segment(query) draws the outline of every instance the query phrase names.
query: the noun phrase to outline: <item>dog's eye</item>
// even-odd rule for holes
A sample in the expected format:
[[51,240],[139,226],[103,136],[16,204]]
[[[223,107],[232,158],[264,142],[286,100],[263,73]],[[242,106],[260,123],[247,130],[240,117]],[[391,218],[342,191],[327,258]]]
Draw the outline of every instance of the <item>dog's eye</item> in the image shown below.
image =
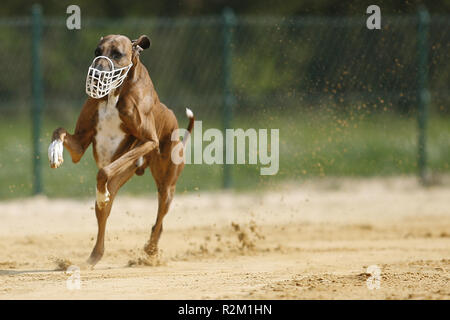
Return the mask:
[[95,53],[94,53],[96,57],[100,56],[101,54],[102,53],[100,48],[96,48]]
[[112,57],[115,59],[119,59],[124,55],[118,51],[113,51],[112,53]]

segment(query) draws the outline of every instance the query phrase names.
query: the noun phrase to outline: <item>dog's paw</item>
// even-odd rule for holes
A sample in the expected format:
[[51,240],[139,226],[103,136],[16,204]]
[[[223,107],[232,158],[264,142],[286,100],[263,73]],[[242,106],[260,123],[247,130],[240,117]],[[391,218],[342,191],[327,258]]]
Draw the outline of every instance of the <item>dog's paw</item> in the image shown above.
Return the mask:
[[110,194],[108,190],[107,186],[105,186],[105,193],[100,192],[97,188],[96,193],[96,199],[97,205],[101,210],[110,200]]
[[63,144],[62,140],[57,139],[57,140],[52,141],[48,149],[48,156],[51,168],[57,168],[61,166],[64,160],[63,159]]
[[153,257],[151,256],[156,256],[158,253],[158,249],[157,245],[156,245],[150,241],[148,241],[144,247],[144,250],[148,256]]
[[95,248],[86,262],[90,267],[90,269],[93,269],[95,266],[101,259],[103,255],[103,252],[97,252],[96,253]]

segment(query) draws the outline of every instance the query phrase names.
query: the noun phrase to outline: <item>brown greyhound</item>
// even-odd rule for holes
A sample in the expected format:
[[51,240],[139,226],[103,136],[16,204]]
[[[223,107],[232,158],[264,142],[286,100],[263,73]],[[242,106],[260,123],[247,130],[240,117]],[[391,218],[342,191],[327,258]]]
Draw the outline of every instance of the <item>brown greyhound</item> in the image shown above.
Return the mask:
[[[118,191],[134,174],[141,175],[148,166],[156,183],[158,194],[158,209],[156,221],[152,229],[151,236],[144,249],[147,254],[152,255],[157,253],[158,243],[162,230],[163,217],[167,214],[174,193],[177,180],[184,166],[183,162],[177,164],[171,160],[172,151],[180,142],[177,138],[172,141],[172,133],[178,129],[177,119],[171,110],[161,103],[145,66],[140,62],[139,55],[141,51],[150,47],[150,39],[144,35],[133,41],[122,35],[109,35],[101,38],[95,52],[96,57],[89,69],[86,81],[86,91],[90,97],[86,101],[78,118],[74,134],[69,134],[63,127],[54,130],[49,150],[50,167],[57,168],[63,163],[63,145],[67,148],[74,163],[78,163],[91,142],[93,143],[93,154],[99,170],[97,176],[97,189],[95,210],[98,224],[98,232],[96,244],[88,260],[91,265],[95,265],[104,255],[104,240],[106,223],[115,197]],[[190,121],[183,142],[183,148],[194,124],[194,117],[190,109],[185,110]]]

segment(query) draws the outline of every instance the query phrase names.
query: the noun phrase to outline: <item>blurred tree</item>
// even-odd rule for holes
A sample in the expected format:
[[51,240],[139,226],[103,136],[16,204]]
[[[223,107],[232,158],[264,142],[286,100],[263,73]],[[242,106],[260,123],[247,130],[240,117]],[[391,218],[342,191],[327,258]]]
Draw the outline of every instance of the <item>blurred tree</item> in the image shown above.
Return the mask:
[[[68,5],[73,4],[79,5],[83,15],[98,17],[153,16],[184,16],[214,14],[220,13],[224,7],[232,7],[237,14],[281,15],[286,16],[303,14],[326,15],[363,15],[368,5],[373,4],[373,0],[354,1],[324,0],[285,0],[281,1],[265,0],[156,0],[149,1],[137,0],[76,0],[38,0],[34,1],[24,0],[3,0],[0,10],[0,16],[18,16],[27,15],[32,3],[41,3],[45,14],[53,16],[65,15],[65,11]],[[450,13],[450,0],[409,0],[403,1],[377,0],[376,4],[380,6],[383,14],[393,14],[412,13],[416,12],[418,5],[423,4],[428,8],[431,13]]]
[[[204,109],[221,104],[222,86],[222,28],[220,14],[225,6],[231,6],[242,20],[233,30],[233,88],[242,112],[250,112],[254,106],[264,105],[283,106],[286,110],[292,106],[318,105],[324,102],[335,107],[370,104],[407,113],[414,105],[417,57],[416,42],[416,10],[421,1],[376,1],[382,11],[382,32],[368,31],[365,26],[366,8],[373,0],[356,1],[314,0],[285,0],[277,2],[266,0],[185,0],[171,1],[95,0],[41,0],[45,17],[60,17],[59,23],[48,23],[43,30],[43,54],[44,84],[47,107],[59,108],[61,100],[71,100],[65,104],[78,107],[84,96],[84,80],[86,67],[91,62],[95,46],[101,35],[119,33],[134,37],[143,33],[150,35],[154,45],[142,58],[151,71],[162,97],[170,97],[172,105],[182,105],[187,101],[197,106],[203,103]],[[22,98],[23,84],[29,85],[30,58],[29,54],[30,32],[26,25],[14,26],[15,16],[29,16],[31,1],[2,0],[0,17],[11,17],[0,28],[0,59],[13,62],[0,65],[0,100],[13,106]],[[430,31],[430,88],[434,90],[433,103],[447,111],[449,62],[448,17],[435,15],[449,12],[450,0],[436,0],[425,4],[434,14]],[[64,25],[67,5],[76,3],[80,6],[82,17],[82,32],[69,31]],[[209,17],[194,19],[144,19],[172,16],[192,17],[214,15]],[[318,19],[310,15],[336,16],[329,19]],[[288,19],[296,15],[306,15],[302,18]],[[15,72],[20,65],[22,72]]]

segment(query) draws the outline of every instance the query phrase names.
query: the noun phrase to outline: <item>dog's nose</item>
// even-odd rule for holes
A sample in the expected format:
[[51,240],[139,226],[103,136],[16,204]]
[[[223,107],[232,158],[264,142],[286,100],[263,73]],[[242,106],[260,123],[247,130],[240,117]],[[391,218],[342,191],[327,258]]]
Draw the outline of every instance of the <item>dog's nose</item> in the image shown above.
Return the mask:
[[99,58],[98,60],[94,62],[94,64],[93,68],[97,69],[99,71],[111,71],[112,69],[111,63],[106,59],[103,58]]

